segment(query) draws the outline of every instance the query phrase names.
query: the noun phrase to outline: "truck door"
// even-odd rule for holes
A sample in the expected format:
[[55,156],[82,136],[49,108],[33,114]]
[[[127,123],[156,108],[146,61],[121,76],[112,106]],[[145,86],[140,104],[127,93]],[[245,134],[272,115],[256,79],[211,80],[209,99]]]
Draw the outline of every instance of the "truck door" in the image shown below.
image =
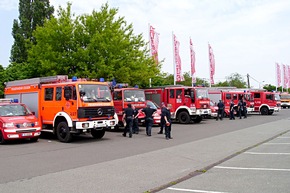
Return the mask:
[[[52,124],[53,122],[54,117],[56,113],[56,111],[60,110],[60,107],[58,107],[55,105],[54,96],[55,90],[53,86],[51,87],[44,87],[42,91],[42,96],[44,96],[40,99],[41,101],[41,117],[44,125],[45,124]],[[56,109],[57,108],[59,109]]]
[[[77,100],[78,96],[77,91],[75,85],[67,85],[63,88],[59,87],[56,88],[58,92],[55,93],[59,95],[57,97],[57,95],[55,96],[56,104],[60,106],[62,111],[66,112],[72,119],[76,119],[77,117]],[[63,95],[59,92],[62,92],[63,89]],[[59,96],[63,96],[60,100],[60,97]]]

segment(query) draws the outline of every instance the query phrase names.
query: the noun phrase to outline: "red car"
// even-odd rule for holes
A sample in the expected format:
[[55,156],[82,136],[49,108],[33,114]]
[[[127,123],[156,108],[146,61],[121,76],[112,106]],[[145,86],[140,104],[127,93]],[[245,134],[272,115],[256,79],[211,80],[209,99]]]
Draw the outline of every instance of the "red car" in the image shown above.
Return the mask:
[[41,127],[36,117],[35,116],[24,104],[11,102],[9,100],[11,99],[1,99],[0,102],[0,144],[2,144],[10,140],[23,139],[27,138],[34,142],[38,140],[41,131]]
[[[151,109],[152,108],[157,110],[153,115],[153,125],[160,125],[161,119],[161,109],[155,102],[148,100],[146,100],[146,105],[149,105]],[[145,124],[145,115],[142,111],[142,109],[140,109],[139,112],[139,117],[138,115],[139,121],[139,123],[144,124]]]

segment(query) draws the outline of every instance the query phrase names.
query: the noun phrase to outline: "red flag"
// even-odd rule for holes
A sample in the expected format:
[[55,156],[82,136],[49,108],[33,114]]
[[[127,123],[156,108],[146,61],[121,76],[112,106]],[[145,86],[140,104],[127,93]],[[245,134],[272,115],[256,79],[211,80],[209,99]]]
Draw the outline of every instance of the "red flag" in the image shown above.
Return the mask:
[[210,70],[210,83],[213,84],[214,84],[214,80],[213,77],[215,73],[215,61],[213,51],[210,45],[211,44],[208,44],[209,48],[209,54]]
[[191,71],[192,81],[192,85],[196,84],[196,80],[195,73],[196,72],[195,69],[195,53],[193,47],[192,41],[190,37],[190,48],[191,64]]
[[173,35],[174,47],[174,54],[175,70],[175,81],[179,82],[184,80],[184,77],[182,76],[181,69],[181,59],[179,53],[179,49],[180,43],[177,39],[175,35]]
[[287,88],[290,88],[290,66],[289,65],[285,65],[287,66],[287,76],[288,74],[287,79],[288,79]]
[[288,74],[287,76],[288,73],[287,72],[286,65],[282,64],[283,66],[283,79],[284,77],[283,86],[285,88],[287,88],[288,84]]
[[152,56],[154,59],[157,65],[158,61],[158,51],[159,37],[159,33],[155,32],[155,28],[153,28],[150,24],[150,40],[151,52]]
[[277,62],[276,64],[276,68],[277,80],[277,87],[280,87],[281,85],[281,71],[280,66]]

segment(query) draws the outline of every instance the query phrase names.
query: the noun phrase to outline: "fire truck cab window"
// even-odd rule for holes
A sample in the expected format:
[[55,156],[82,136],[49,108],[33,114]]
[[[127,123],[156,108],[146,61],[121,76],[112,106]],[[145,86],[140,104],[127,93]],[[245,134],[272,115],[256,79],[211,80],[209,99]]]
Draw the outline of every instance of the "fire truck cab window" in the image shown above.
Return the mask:
[[170,98],[174,98],[174,90],[170,90]]
[[178,89],[177,88],[176,93],[177,98],[181,98],[182,96],[182,89]]
[[62,88],[60,87],[56,87],[56,91],[55,98],[56,101],[61,101],[62,97]]
[[266,94],[266,99],[270,100],[274,100],[273,94]]
[[54,89],[52,88],[45,88],[45,101],[52,101],[53,99],[53,95]]
[[260,98],[260,93],[254,93],[254,98]]
[[122,95],[121,91],[114,91],[113,96],[115,101],[116,100],[122,100]]
[[[226,95],[226,99],[229,100],[231,99],[231,94],[227,93]],[[233,95],[233,98],[237,98],[237,96],[235,95]]]
[[73,87],[69,86],[65,86],[64,89],[64,96],[66,100],[73,99],[74,99],[73,96]]

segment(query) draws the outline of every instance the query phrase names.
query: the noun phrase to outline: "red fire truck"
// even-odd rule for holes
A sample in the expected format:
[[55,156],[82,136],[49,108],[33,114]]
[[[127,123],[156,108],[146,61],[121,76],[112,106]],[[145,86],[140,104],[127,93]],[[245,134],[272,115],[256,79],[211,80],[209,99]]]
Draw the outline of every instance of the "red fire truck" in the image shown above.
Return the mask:
[[209,96],[212,101],[217,104],[220,101],[218,100],[222,100],[224,102],[225,108],[225,112],[224,110],[225,115],[223,116],[229,116],[230,112],[230,103],[232,99],[234,103],[235,104],[234,108],[237,112],[237,106],[240,99],[242,99],[246,101],[247,105],[247,111],[248,113],[252,113],[254,109],[254,101],[252,96],[250,92],[245,90],[234,88],[228,87],[230,88],[224,87],[210,87],[209,89],[208,87]]
[[146,99],[153,101],[158,104],[164,103],[167,104],[169,103],[172,104],[171,114],[171,118],[183,124],[187,124],[192,120],[196,123],[202,122],[202,118],[210,114],[211,114],[210,105],[210,101],[207,89],[203,87],[191,87],[175,85],[173,86],[168,86],[152,88],[144,89],[145,91]]
[[89,81],[82,79],[78,79],[75,77],[72,79],[68,79],[66,75],[53,76],[36,78],[13,81],[6,83],[5,92],[5,98],[14,98],[27,105],[35,114],[42,126],[42,131],[46,131],[54,133],[61,142],[70,142],[73,136],[85,133],[90,133],[95,138],[99,139],[103,137],[105,133],[105,129],[114,127],[117,122],[115,116],[114,104],[112,99],[110,89],[107,83],[103,82]]
[[250,89],[249,91],[252,95],[254,102],[254,110],[253,112],[259,113],[263,115],[271,115],[275,112],[279,112],[281,108],[281,102],[279,94],[277,93],[267,91],[264,89]]
[[18,100],[5,99],[1,99],[0,102],[0,144],[2,144],[9,140],[24,139],[29,139],[34,142],[38,140],[41,130],[41,126],[37,119],[31,111],[27,108],[25,104],[18,103]]
[[[123,113],[125,108],[127,108],[127,105],[130,104],[134,105],[138,110],[142,109],[146,107],[146,103],[144,90],[137,88],[132,88],[128,87],[128,84],[117,84],[113,90],[112,93],[114,101],[114,105],[116,113],[118,117],[118,123],[117,127],[123,127],[124,125],[122,121]],[[140,119],[144,119],[145,118],[141,116],[137,117]]]

